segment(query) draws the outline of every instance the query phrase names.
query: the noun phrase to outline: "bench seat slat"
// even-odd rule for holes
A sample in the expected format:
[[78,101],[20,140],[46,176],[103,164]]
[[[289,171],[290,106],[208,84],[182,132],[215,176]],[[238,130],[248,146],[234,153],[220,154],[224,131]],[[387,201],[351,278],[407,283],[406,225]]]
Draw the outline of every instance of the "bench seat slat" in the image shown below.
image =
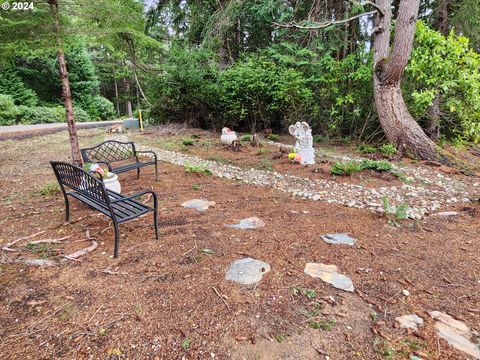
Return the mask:
[[112,172],[117,174],[125,172],[146,166],[155,164],[155,161],[149,161],[147,162],[141,162],[130,164],[128,164],[112,168]]
[[[119,223],[132,219],[150,211],[151,209],[147,206],[132,199],[120,202],[111,204],[113,212]],[[111,217],[110,211],[106,205],[82,194],[75,191],[72,191],[68,194],[74,197],[83,202],[107,216]],[[122,195],[108,190],[107,192],[110,198],[116,200],[124,198]]]

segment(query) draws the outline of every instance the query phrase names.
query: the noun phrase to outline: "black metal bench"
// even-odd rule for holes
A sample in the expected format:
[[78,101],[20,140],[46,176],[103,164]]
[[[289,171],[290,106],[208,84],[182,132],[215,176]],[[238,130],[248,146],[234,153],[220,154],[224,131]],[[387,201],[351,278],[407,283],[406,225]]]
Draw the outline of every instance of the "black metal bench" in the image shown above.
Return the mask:
[[[152,151],[137,151],[133,142],[121,142],[113,140],[109,140],[93,147],[81,149],[82,158],[84,162],[88,162],[104,164],[108,167],[109,171],[118,174],[137,169],[137,180],[140,175],[140,168],[147,166],[154,165],[155,167],[155,177],[158,182],[158,163],[156,154]],[[140,162],[138,156],[143,154],[152,154],[154,159],[153,161]],[[114,167],[109,163],[131,159],[136,161],[133,163],[127,164]]]
[[[158,238],[157,209],[157,195],[152,191],[143,191],[130,196],[126,196],[106,189],[100,175],[100,180],[80,168],[68,163],[51,161],[51,165],[58,181],[65,199],[66,209],[66,221],[69,221],[69,216],[70,212],[68,195],[82,202],[112,219],[115,233],[114,257],[118,258],[119,242],[119,229],[118,225],[123,222],[136,218],[148,212],[153,211],[155,234],[157,240]],[[153,208],[134,200],[136,198],[147,193],[152,194],[154,206]],[[64,188],[67,187],[69,191]]]

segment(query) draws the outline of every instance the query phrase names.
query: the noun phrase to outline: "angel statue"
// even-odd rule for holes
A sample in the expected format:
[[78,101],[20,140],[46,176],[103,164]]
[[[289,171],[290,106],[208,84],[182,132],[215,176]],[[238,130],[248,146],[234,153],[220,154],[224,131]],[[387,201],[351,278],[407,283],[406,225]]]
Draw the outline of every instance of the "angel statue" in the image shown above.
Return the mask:
[[313,146],[313,142],[312,133],[310,126],[305,122],[296,122],[295,125],[290,125],[289,130],[290,134],[294,136],[296,140],[295,147],[295,153],[301,157],[301,164],[315,164],[315,154]]

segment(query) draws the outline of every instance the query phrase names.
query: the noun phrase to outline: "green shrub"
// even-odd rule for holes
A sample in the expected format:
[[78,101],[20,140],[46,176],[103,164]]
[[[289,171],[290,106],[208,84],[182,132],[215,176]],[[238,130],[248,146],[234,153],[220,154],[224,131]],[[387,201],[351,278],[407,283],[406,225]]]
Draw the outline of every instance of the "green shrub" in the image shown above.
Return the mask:
[[317,135],[313,135],[313,142],[318,143],[322,143],[328,141],[328,137],[322,135],[316,134]]
[[[89,114],[86,111],[81,108],[77,106],[74,107],[74,112],[75,120],[79,122],[86,122],[91,120],[91,118]],[[65,110],[62,111],[65,113]],[[65,114],[64,117],[66,116]]]
[[365,154],[371,154],[376,153],[378,149],[376,147],[364,144],[360,144],[357,149],[360,153]]
[[243,135],[240,140],[244,142],[248,142],[252,141],[252,136],[250,135]]
[[94,116],[102,120],[107,120],[111,119],[115,117],[115,112],[113,103],[109,100],[101,96],[95,96],[93,99],[91,106],[92,107],[94,108]]
[[187,146],[193,146],[194,144],[194,140],[192,139],[188,139],[184,138],[186,139],[182,139],[182,145]]
[[19,111],[18,118],[21,123],[26,124],[52,123],[57,122],[64,122],[66,117],[64,108],[60,106],[52,107],[35,107],[19,106]]
[[391,156],[396,154],[397,153],[397,149],[395,145],[388,143],[387,144],[383,144],[379,149],[382,154],[386,156]]
[[359,162],[353,161],[343,161],[341,162],[336,162],[331,166],[330,171],[333,175],[347,176],[359,171],[363,170]]
[[268,136],[267,134],[267,139],[272,141],[276,141],[275,142],[279,140],[279,135],[277,134],[269,134]]
[[0,125],[11,125],[15,124],[17,119],[18,109],[15,105],[12,96],[3,94],[0,94]]
[[209,169],[199,166],[198,166],[186,164],[184,166],[184,171],[187,173],[191,173],[208,175],[212,175],[212,173]]
[[371,169],[369,170],[382,171],[390,171],[393,169],[393,165],[387,161],[385,160],[378,161],[376,160],[370,160],[366,159],[368,160],[363,160],[360,164],[361,169],[364,170]]
[[382,200],[383,204],[384,213],[387,218],[394,216],[397,220],[403,220],[408,218],[408,216],[407,212],[409,208],[409,205],[404,203],[400,204],[396,206],[392,206],[388,198],[384,196]]

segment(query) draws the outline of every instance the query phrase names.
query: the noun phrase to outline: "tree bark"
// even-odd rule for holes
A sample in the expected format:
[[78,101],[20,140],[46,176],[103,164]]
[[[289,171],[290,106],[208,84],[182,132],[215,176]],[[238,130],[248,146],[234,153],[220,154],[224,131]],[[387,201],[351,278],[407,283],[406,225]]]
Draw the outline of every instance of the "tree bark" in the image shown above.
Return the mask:
[[76,165],[80,165],[83,163],[80,152],[76,123],[75,122],[73,105],[70,87],[68,71],[63,50],[63,45],[59,12],[58,5],[58,0],[48,0],[48,5],[49,3],[51,13],[53,17],[57,44],[58,47],[57,52],[57,60],[58,60],[62,86],[62,94],[64,101],[66,112],[66,117],[71,147],[71,151],[72,163]]
[[435,144],[426,135],[422,129],[409,113],[403,98],[400,86],[401,82],[401,77],[408,62],[413,45],[416,22],[420,0],[401,0],[399,6],[393,45],[390,51],[390,29],[392,17],[391,6],[391,0],[376,0],[376,5],[383,9],[383,14],[377,13],[375,18],[374,59],[374,92],[375,104],[381,125],[389,142],[396,145],[402,153],[422,159],[434,160],[438,158]]
[[115,76],[115,70],[114,72],[114,76],[115,94],[115,98],[116,106],[117,116],[120,116],[120,111],[119,96],[117,80]]

